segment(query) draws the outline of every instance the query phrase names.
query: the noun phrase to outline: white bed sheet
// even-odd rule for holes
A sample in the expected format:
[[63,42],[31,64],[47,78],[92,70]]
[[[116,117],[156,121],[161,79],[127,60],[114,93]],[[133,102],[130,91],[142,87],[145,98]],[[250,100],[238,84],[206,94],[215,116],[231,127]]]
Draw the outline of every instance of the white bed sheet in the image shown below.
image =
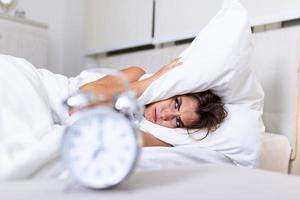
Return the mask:
[[167,167],[188,166],[198,164],[213,163],[218,164],[216,163],[220,163],[235,164],[230,158],[225,156],[222,154],[212,150],[205,148],[191,146],[185,145],[187,146],[179,146],[171,148],[167,147],[144,147],[142,150],[140,159],[138,163],[137,169],[144,170],[151,169],[157,169]]
[[[141,148],[140,155],[135,170],[147,170],[160,169],[168,167],[175,167],[190,166],[202,164],[206,164],[210,163],[217,164],[224,163],[234,165],[234,162],[229,158],[218,152],[204,148],[188,146],[178,146],[176,147],[145,147]],[[68,172],[59,158],[53,160],[46,165],[32,176],[32,178],[37,179],[59,179],[63,180],[69,178],[69,174]]]

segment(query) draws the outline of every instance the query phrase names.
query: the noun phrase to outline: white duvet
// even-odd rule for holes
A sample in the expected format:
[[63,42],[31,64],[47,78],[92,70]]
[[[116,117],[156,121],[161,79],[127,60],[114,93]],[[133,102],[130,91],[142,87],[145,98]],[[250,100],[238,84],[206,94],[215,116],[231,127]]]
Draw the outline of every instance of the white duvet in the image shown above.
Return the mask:
[[[99,75],[92,75],[87,72],[78,77],[69,79],[64,76],[54,74],[46,70],[41,69],[37,70],[29,63],[23,59],[2,55],[0,55],[0,157],[0,179],[4,180],[9,179],[15,179],[44,176],[49,177],[58,177],[63,171],[63,167],[58,170],[51,167],[58,161],[60,140],[64,130],[63,122],[68,116],[66,112],[61,109],[61,102],[72,92],[78,88],[78,83],[83,78],[86,82],[99,78]],[[189,146],[183,146],[171,148],[143,148],[141,159],[138,165],[139,169],[151,169],[166,166],[174,166],[201,163],[232,163],[230,159],[218,152],[203,148]]]

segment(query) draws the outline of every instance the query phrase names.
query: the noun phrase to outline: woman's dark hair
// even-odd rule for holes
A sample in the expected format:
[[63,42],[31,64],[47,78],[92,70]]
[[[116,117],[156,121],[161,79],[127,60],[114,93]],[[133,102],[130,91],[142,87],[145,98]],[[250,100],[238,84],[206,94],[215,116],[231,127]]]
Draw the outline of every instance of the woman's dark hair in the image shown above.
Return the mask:
[[192,125],[184,128],[191,129],[196,129],[203,130],[203,129],[207,130],[207,132],[206,136],[202,139],[206,138],[209,133],[215,131],[225,119],[227,116],[227,111],[226,111],[223,103],[222,102],[220,97],[214,94],[209,90],[206,91],[197,93],[194,93],[188,94],[185,96],[191,97],[197,100],[198,104],[198,109],[197,107],[196,113],[199,117],[198,121]]

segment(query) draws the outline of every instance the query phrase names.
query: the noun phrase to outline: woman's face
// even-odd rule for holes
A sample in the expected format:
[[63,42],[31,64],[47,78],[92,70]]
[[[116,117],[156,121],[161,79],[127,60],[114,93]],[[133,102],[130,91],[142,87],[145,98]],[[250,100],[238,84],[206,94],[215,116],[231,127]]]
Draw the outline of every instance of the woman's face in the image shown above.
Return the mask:
[[144,114],[146,119],[151,122],[168,128],[181,128],[186,127],[192,125],[198,121],[199,117],[196,111],[198,107],[197,100],[192,97],[181,95],[183,96],[178,96],[168,99],[153,103],[146,106]]

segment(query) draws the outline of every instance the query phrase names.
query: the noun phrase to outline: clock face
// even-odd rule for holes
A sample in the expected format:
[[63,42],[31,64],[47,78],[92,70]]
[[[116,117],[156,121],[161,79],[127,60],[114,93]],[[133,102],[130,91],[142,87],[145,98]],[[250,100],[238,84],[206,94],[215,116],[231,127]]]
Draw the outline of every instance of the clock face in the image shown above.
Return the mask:
[[119,183],[127,177],[135,166],[138,154],[137,135],[130,121],[121,114],[114,111],[110,108],[102,106],[96,109],[92,109],[87,111],[82,111],[85,113],[77,113],[74,120],[66,130],[62,142],[62,157],[65,163],[70,170],[71,174],[82,184],[88,187],[101,189],[113,186]]

